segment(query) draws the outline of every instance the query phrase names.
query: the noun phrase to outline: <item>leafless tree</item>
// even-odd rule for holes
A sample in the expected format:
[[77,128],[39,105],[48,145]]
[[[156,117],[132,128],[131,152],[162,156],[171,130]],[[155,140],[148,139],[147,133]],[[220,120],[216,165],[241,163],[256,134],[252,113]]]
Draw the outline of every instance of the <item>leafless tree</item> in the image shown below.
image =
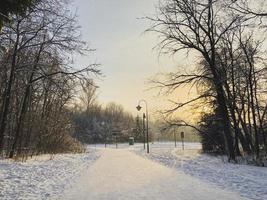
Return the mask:
[[[90,51],[84,42],[80,39],[79,30],[75,16],[69,12],[65,1],[42,0],[37,2],[36,6],[29,10],[22,16],[13,16],[12,22],[3,27],[0,37],[2,49],[1,56],[1,67],[0,74],[3,78],[1,82],[1,91],[0,143],[0,150],[7,154],[12,158],[15,154],[19,155],[24,151],[29,149],[34,152],[43,151],[60,151],[55,143],[59,144],[72,131],[71,124],[66,116],[69,116],[67,106],[72,101],[78,83],[89,78],[91,74],[99,74],[100,72],[96,64],[77,68],[72,65],[71,55],[76,53],[83,54]],[[52,150],[51,146],[54,142],[54,148]]]
[[[254,18],[251,18],[249,13],[242,13],[234,8],[241,1],[224,1],[208,0],[204,1],[196,0],[170,0],[162,2],[159,6],[157,16],[148,18],[153,24],[149,31],[157,33],[161,39],[161,41],[158,46],[161,53],[168,53],[174,55],[178,52],[185,51],[188,53],[195,52],[200,60],[191,71],[185,70],[180,70],[176,73],[170,73],[163,78],[166,80],[153,80],[152,82],[168,93],[174,93],[176,89],[184,85],[196,86],[200,95],[186,102],[174,102],[174,107],[168,110],[167,114],[171,113],[187,105],[199,102],[210,105],[214,110],[217,106],[223,130],[222,133],[225,139],[226,150],[230,160],[235,160],[235,156],[240,154],[239,141],[244,151],[255,153],[256,157],[259,158],[261,141],[266,145],[264,129],[262,116],[265,116],[265,104],[261,103],[264,98],[260,91],[264,91],[265,85],[263,82],[265,74],[266,62],[264,65],[264,56],[260,55],[262,41],[255,37],[250,33],[258,27],[252,26]],[[189,126],[188,122],[179,124]]]

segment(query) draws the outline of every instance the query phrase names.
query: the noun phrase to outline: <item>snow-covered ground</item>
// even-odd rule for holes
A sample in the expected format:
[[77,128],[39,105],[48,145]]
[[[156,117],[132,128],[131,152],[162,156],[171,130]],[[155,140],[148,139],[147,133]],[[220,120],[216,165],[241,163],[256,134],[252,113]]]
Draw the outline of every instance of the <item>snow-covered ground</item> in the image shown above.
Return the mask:
[[135,148],[135,150],[138,154],[146,157],[153,160],[161,163],[170,168],[175,169],[198,179],[217,186],[223,189],[239,193],[240,196],[255,200],[267,200],[267,168],[261,167],[252,166],[244,165],[240,165],[228,163],[225,157],[216,157],[203,154],[200,154],[199,151],[201,147],[200,144],[192,143],[186,143],[184,152],[182,150],[180,142],[178,146],[175,150],[173,143],[156,143],[151,145],[151,153],[148,155],[142,150],[139,148]]
[[221,189],[211,184],[203,182],[203,181],[190,176],[180,171],[176,171],[158,163],[145,158],[138,155],[126,148],[120,149],[104,149],[100,158],[90,167],[86,170],[78,181],[68,190],[64,194],[61,199],[64,200],[172,200],[170,199],[179,200],[246,200],[246,198],[241,198],[239,194],[231,191]]
[[56,155],[52,160],[50,155],[39,156],[27,161],[26,163],[21,163],[8,160],[0,160],[0,200],[36,200],[55,199],[75,181],[81,174],[81,172],[94,162],[99,156],[99,152],[89,148],[86,153],[80,154],[70,154]]
[[227,200],[245,200],[249,199],[258,200],[267,200],[267,168],[232,164],[227,163],[222,157],[216,157],[205,155],[199,153],[201,146],[196,143],[186,143],[184,152],[178,142],[178,147],[174,149],[174,143],[155,143],[150,145],[150,155],[146,154],[141,143],[129,147],[129,144],[118,144],[118,150],[114,144],[109,144],[106,149],[101,145],[92,145],[88,147],[88,152],[81,154],[74,154],[56,155],[51,161],[50,156],[39,156],[24,163],[20,163],[8,160],[0,160],[0,199],[7,200],[15,199],[18,200],[44,199],[81,200],[133,200],[148,199],[163,200],[168,199],[191,200]]

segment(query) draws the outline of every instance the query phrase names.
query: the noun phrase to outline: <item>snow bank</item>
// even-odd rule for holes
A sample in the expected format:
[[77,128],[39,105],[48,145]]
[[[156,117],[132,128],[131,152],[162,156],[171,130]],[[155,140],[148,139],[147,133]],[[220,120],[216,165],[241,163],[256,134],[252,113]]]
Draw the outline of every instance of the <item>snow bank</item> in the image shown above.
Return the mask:
[[25,163],[21,163],[8,160],[0,160],[0,199],[6,200],[17,199],[15,200],[25,199],[29,200],[34,199],[52,199],[62,193],[65,189],[69,187],[74,180],[81,174],[81,171],[85,169],[95,161],[99,156],[99,152],[90,148],[86,153],[82,154],[70,154],[56,155],[51,161],[51,157],[49,155],[39,156]]
[[244,165],[240,165],[228,163],[224,157],[215,157],[199,153],[200,145],[195,144],[185,144],[185,151],[182,151],[180,145],[175,150],[172,143],[167,143],[163,144],[157,143],[151,146],[151,152],[149,155],[145,154],[143,150],[135,148],[136,152],[153,160],[161,163],[169,167],[174,168],[185,173],[202,180],[216,185],[223,189],[239,193],[240,196],[255,200],[263,200],[267,199],[267,168],[261,167],[252,166]]

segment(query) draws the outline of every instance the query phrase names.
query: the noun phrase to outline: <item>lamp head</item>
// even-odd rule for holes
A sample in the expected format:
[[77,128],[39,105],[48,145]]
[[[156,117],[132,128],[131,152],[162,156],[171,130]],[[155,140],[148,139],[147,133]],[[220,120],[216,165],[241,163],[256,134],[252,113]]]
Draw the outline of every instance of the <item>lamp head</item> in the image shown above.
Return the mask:
[[136,108],[139,112],[142,108],[139,104]]

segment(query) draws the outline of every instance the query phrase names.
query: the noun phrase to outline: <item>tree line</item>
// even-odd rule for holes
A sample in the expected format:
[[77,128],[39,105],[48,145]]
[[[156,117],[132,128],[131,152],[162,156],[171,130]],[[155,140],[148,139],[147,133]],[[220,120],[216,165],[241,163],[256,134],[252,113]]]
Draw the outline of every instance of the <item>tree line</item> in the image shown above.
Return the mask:
[[135,124],[135,120],[132,114],[124,110],[123,106],[113,102],[109,103],[104,106],[98,103],[97,96],[97,87],[93,80],[89,80],[83,84],[79,102],[76,105],[73,109],[73,119],[75,130],[73,137],[84,143],[90,144],[99,143],[105,144],[119,142],[127,142],[130,136],[136,136]]
[[[266,135],[267,116],[266,91],[266,45],[265,38],[267,25],[266,2],[262,1],[238,0],[234,1],[230,0],[223,1],[217,0],[167,0],[160,3],[156,17],[147,17],[154,24],[147,30],[157,33],[161,39],[159,46],[160,52],[174,55],[181,51],[195,56],[195,64],[189,68],[180,67],[178,71],[161,76],[152,82],[168,93],[175,93],[177,89],[186,85],[196,87],[198,96],[186,102],[174,102],[174,106],[164,112],[165,122],[170,126],[190,126],[196,129],[206,143],[210,143],[209,150],[219,149],[228,155],[229,160],[236,161],[236,156],[247,155],[253,155],[255,160],[260,163],[267,151]],[[193,104],[208,108],[208,112],[203,113],[198,125],[194,126],[183,120],[176,119],[170,116],[180,108]]]
[[1,7],[0,58],[0,151],[2,155],[12,158],[16,155],[18,156],[26,154],[67,152],[72,151],[79,151],[83,148],[80,143],[71,137],[74,130],[72,118],[71,104],[75,98],[78,86],[92,77],[93,74],[100,74],[97,64],[91,64],[85,67],[77,66],[73,63],[72,55],[77,54],[86,55],[90,50],[85,42],[81,40],[76,17],[69,9],[67,1],[61,0],[56,1],[50,0],[39,0],[37,1],[17,2],[17,7],[13,4],[4,4],[8,8],[3,12],[4,7]]

